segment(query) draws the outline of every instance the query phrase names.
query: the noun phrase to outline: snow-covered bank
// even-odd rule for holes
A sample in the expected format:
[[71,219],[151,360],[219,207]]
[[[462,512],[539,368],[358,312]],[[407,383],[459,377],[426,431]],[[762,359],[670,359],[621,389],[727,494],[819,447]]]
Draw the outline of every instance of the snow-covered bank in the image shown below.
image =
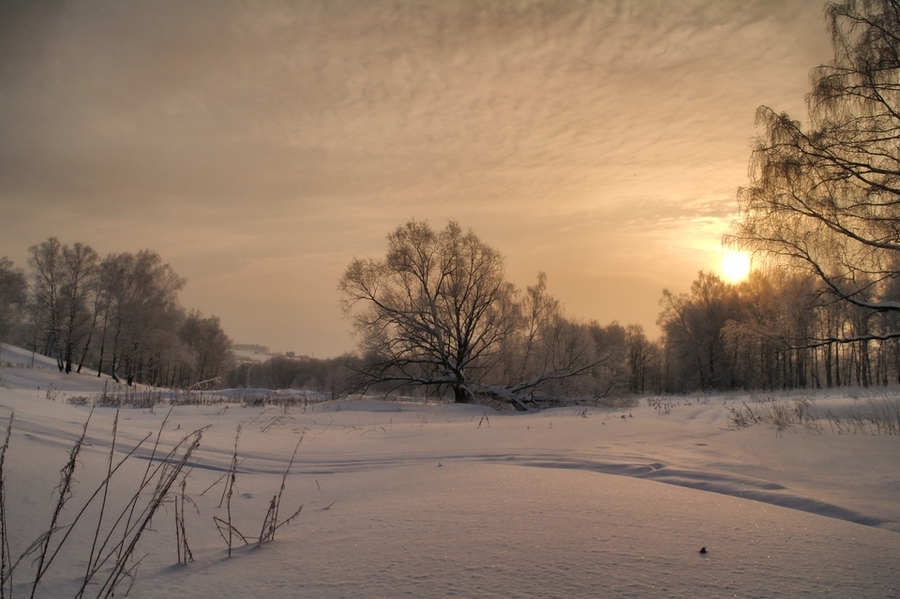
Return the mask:
[[[187,531],[194,562],[177,566],[173,505],[166,504],[140,542],[141,561],[131,597],[242,597],[247,595],[333,597],[896,597],[900,592],[900,437],[838,434],[795,427],[778,432],[768,426],[733,427],[721,397],[673,401],[667,413],[645,405],[625,411],[563,408],[532,414],[500,413],[478,406],[418,405],[373,401],[312,403],[304,409],[252,408],[234,405],[176,406],[169,416],[161,445],[172,446],[188,432],[208,426],[185,490],[198,509],[187,509]],[[92,410],[64,402],[69,393],[101,392],[105,383],[96,377],[59,374],[50,369],[5,366],[0,371],[0,417],[16,412],[5,468],[11,549],[17,555],[47,527],[60,469]],[[230,559],[212,518],[224,516],[222,474],[229,468],[239,423],[239,468],[232,508],[236,528],[255,537],[299,438],[303,438],[284,493],[284,513],[304,505],[300,518],[279,530],[275,543],[239,550]],[[84,502],[105,474],[115,410],[97,407],[93,412],[76,476],[75,496],[62,521]],[[75,530],[70,550],[60,552],[38,595],[64,598],[83,571],[84,550],[94,530]],[[121,410],[116,444],[119,456],[162,425],[168,408]],[[121,506],[145,467],[146,450],[125,465],[109,501]],[[14,580],[18,596],[24,594],[28,565],[24,561]],[[854,398],[835,396],[816,399],[820,407],[845,405]]]

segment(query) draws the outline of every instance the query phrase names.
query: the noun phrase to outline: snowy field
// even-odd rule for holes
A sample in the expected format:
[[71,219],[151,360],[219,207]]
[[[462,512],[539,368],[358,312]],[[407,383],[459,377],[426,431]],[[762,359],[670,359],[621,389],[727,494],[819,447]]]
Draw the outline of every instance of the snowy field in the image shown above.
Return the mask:
[[[871,399],[890,403],[883,393],[858,391],[816,396],[809,425],[735,427],[729,406],[761,406],[767,395],[675,398],[622,410],[563,408],[528,414],[499,412],[482,407],[374,401],[325,402],[293,407],[242,407],[239,403],[120,409],[113,463],[151,435],[111,478],[100,539],[131,500],[151,460],[154,441],[168,414],[156,454],[165,453],[191,432],[208,426],[180,477],[138,541],[128,567],[137,566],[130,597],[234,598],[257,597],[693,597],[900,597],[900,436],[865,434],[838,428],[826,415],[854,414]],[[15,413],[4,468],[8,541],[13,560],[50,527],[62,468],[90,416],[73,479],[72,495],[59,517],[51,549],[106,476],[117,409],[89,405],[104,391],[105,380],[89,375],[60,375],[51,361],[5,346],[0,369],[0,427]],[[75,597],[85,575],[103,492],[99,493],[41,578],[37,597]],[[246,545],[234,537],[231,558],[213,517],[228,521],[225,496],[238,426],[237,471],[231,503],[231,525],[247,537],[258,537],[272,497],[277,495],[294,449],[299,446],[280,501],[282,520],[302,506],[299,517],[278,529],[273,543]],[[12,575],[12,596],[29,596],[36,564],[33,555],[22,560]],[[175,521],[184,479],[184,527],[193,560],[180,565]],[[83,596],[98,596],[100,585],[90,584]]]

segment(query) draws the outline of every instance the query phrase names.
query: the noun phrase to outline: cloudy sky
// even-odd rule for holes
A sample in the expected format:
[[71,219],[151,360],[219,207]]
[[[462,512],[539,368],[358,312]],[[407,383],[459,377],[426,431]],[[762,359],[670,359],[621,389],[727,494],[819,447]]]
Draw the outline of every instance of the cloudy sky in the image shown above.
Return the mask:
[[563,301],[571,318],[641,324],[655,337],[661,290],[685,291],[698,271],[718,268],[721,238],[735,214],[735,189],[745,183],[756,108],[764,104],[804,120],[809,70],[832,57],[819,0],[167,0],[38,2],[5,0],[0,5],[0,253],[24,268],[28,247],[54,235],[64,243],[85,242],[104,254],[153,248],[188,282],[180,298],[186,307],[217,315],[234,340],[327,358],[354,347],[338,305],[337,282],[352,257],[384,255],[386,234],[409,219],[427,220],[438,229],[454,219],[504,254],[509,278],[523,288],[545,270],[551,292]]

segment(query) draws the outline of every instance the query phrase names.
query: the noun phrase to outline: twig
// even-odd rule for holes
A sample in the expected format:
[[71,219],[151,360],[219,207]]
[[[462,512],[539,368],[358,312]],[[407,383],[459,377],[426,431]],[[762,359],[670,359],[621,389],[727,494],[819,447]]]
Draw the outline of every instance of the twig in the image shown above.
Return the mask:
[[9,582],[10,590],[10,597],[12,594],[12,588],[11,569],[8,576],[7,571],[11,557],[7,521],[5,477],[5,469],[4,471],[6,451],[9,445],[14,414],[10,413],[5,439],[0,454],[0,536],[3,536],[0,540],[0,599],[6,599],[6,583]]
[[79,453],[84,444],[87,429],[93,410],[92,410],[84,425],[81,435],[70,452],[69,459],[60,471],[60,479],[58,498],[47,532],[42,537],[38,547],[37,567],[34,580],[32,585],[31,598],[34,599],[39,583],[51,564],[62,542],[55,551],[48,562],[47,558],[51,539],[54,533],[62,528],[56,525],[65,505],[72,494],[71,490],[73,483],[73,478]]

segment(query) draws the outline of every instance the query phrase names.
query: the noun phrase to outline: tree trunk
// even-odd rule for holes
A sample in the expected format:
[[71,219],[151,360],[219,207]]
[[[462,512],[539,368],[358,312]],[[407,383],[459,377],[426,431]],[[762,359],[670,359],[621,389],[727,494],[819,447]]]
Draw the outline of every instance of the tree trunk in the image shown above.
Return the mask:
[[460,403],[465,404],[472,403],[472,397],[467,388],[463,385],[454,385],[453,387],[455,403]]

